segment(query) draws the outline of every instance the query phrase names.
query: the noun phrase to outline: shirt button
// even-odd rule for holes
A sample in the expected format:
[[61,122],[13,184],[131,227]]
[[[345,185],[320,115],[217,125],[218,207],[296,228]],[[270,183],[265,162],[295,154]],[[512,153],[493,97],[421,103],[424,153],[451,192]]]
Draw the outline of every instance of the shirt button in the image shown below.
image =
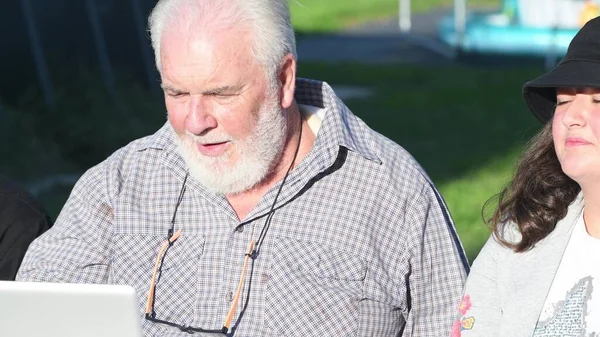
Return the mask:
[[232,293],[231,291],[227,293],[226,296],[226,301],[231,302],[233,299],[233,291]]
[[240,226],[238,227],[237,227],[236,231],[240,233],[242,233],[244,230],[244,226]]

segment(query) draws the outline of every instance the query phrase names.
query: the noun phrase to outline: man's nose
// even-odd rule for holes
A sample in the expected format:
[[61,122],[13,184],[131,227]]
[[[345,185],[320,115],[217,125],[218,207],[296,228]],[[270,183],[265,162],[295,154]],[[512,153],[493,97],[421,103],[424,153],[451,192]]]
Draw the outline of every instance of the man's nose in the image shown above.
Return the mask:
[[192,96],[189,102],[189,107],[188,105],[189,112],[186,121],[186,129],[187,131],[196,135],[199,135],[211,129],[216,128],[218,123],[216,119],[213,115],[207,103],[206,99],[200,96]]

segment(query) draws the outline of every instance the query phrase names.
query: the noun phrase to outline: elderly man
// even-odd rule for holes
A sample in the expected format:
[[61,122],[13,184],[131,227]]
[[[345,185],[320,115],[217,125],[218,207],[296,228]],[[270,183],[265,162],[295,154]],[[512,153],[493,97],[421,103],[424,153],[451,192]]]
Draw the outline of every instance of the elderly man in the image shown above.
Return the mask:
[[296,78],[295,40],[286,0],[160,0],[150,16],[151,35],[168,111],[168,122],[158,132],[127,145],[81,177],[53,229],[31,246],[18,276],[20,280],[124,284],[132,285],[138,293],[146,336],[184,336],[188,333],[258,336],[449,336],[467,268],[461,247],[443,200],[420,166],[404,149],[372,130],[350,112],[326,83]]

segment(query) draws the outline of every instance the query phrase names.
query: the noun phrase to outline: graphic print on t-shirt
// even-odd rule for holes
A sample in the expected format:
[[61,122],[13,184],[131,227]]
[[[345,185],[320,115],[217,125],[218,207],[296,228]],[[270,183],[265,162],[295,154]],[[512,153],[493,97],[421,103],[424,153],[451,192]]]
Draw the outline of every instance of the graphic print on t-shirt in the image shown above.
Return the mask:
[[553,279],[552,284],[547,294],[543,308],[539,316],[538,321],[533,337],[600,337],[600,238],[594,237],[588,233],[586,224],[582,213],[575,224],[562,258]]
[[586,319],[588,302],[591,298],[593,291],[593,278],[588,276],[580,280],[571,290],[567,292],[565,299],[552,305],[554,312],[548,320],[538,322],[533,336],[536,337],[600,337],[599,333],[592,333],[586,336]]

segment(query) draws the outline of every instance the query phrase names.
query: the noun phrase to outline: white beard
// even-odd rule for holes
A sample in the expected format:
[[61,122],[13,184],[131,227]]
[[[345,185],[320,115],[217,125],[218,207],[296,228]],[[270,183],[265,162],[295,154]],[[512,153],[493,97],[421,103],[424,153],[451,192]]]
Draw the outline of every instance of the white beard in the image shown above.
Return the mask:
[[[237,194],[248,190],[262,182],[275,166],[282,154],[287,136],[287,123],[284,115],[285,111],[281,108],[277,99],[271,95],[260,108],[257,122],[253,132],[245,139],[236,139],[227,134],[217,135],[209,133],[200,137],[189,133],[180,136],[171,128],[180,153],[188,166],[190,176],[199,182],[210,191],[218,194],[227,195]],[[201,154],[196,147],[198,142],[212,143],[230,141],[234,149],[218,157],[208,157]],[[230,162],[232,152],[237,152],[238,158],[234,164]]]

